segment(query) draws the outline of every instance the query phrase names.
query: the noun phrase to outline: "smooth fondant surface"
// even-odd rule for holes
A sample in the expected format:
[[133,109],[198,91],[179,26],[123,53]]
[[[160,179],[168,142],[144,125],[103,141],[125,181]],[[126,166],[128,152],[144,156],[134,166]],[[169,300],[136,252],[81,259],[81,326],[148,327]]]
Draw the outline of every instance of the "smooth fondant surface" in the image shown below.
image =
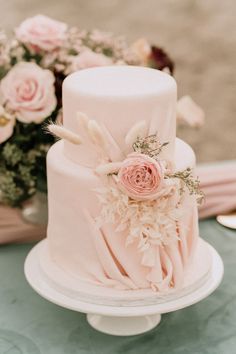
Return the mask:
[[[176,130],[176,99],[177,93],[175,80],[169,75],[160,71],[148,68],[133,67],[125,66],[105,67],[86,69],[68,76],[63,83],[63,122],[64,126],[74,132],[80,133],[78,124],[76,120],[76,115],[78,111],[84,112],[90,119],[94,119],[102,125],[109,133],[123,152],[125,148],[124,139],[129,129],[137,122],[143,120],[147,122],[148,129],[147,134],[158,133],[160,141],[169,143],[165,150],[167,158],[173,159]],[[97,164],[97,157],[95,151],[92,150],[86,138],[83,138],[83,144],[77,146],[65,141],[65,153],[66,157],[82,165],[93,167]]]

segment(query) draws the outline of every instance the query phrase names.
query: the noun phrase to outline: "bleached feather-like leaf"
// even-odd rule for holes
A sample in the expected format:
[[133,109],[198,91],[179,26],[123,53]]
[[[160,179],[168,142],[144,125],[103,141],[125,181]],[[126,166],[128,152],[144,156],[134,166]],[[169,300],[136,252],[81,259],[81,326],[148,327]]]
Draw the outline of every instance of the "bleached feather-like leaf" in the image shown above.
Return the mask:
[[144,251],[143,253],[142,262],[141,260],[142,265],[144,265],[148,267],[154,267],[156,262],[156,249],[151,247],[150,248]]
[[82,143],[82,141],[79,135],[72,132],[62,126],[54,124],[49,124],[47,128],[49,132],[55,136],[68,141],[74,144],[78,145]]
[[103,164],[98,166],[95,171],[96,171],[97,174],[102,175],[106,175],[116,173],[120,168],[122,163],[120,162],[111,162],[113,163]]
[[106,127],[106,126],[102,124],[102,128],[107,142],[108,142],[108,146],[107,153],[111,161],[119,161],[124,159],[125,157],[121,150],[116,141],[109,131]]
[[76,117],[77,120],[80,126],[81,125],[87,132],[88,127],[89,119],[87,115],[85,113],[81,112],[77,112]]
[[203,125],[205,120],[205,114],[201,107],[194,102],[190,96],[183,96],[178,100],[177,105],[177,121],[181,121],[184,122],[193,127],[198,127]]
[[126,248],[135,241],[134,240],[134,239],[128,236],[125,241],[125,246]]
[[122,223],[120,224],[119,224],[115,230],[117,232],[122,232],[127,229],[127,223]]
[[95,120],[89,120],[88,125],[88,132],[89,136],[94,144],[99,146],[104,149],[106,145],[106,140],[102,129],[99,125]]
[[146,132],[147,124],[146,126],[146,121],[142,120],[137,123],[130,129],[125,138],[125,141],[128,146],[132,146],[134,142],[135,142],[138,137],[142,137],[145,136]]

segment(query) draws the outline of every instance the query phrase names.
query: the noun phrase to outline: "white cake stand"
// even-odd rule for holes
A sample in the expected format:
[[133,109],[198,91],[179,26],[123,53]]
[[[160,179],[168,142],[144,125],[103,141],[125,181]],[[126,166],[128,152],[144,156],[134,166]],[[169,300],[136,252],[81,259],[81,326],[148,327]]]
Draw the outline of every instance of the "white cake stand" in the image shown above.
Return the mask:
[[215,249],[209,245],[212,258],[212,266],[211,273],[205,283],[196,290],[181,297],[166,302],[153,305],[141,306],[116,306],[110,306],[94,304],[75,299],[64,294],[50,285],[40,268],[39,257],[39,249],[41,245],[39,243],[31,250],[26,259],[25,264],[25,275],[28,282],[37,293],[48,300],[58,305],[69,309],[87,314],[87,319],[90,325],[97,330],[107,334],[120,336],[137,335],[149,331],[159,324],[161,320],[161,314],[178,310],[196,303],[210,295],[218,286],[222,280],[224,269],[221,258]]

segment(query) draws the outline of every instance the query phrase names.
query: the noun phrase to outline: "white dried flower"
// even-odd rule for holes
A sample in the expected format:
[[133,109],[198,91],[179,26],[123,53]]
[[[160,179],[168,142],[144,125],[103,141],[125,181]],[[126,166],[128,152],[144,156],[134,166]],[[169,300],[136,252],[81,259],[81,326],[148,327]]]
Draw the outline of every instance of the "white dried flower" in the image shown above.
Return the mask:
[[74,133],[67,129],[62,126],[54,124],[50,124],[47,126],[47,130],[55,136],[61,138],[59,139],[64,139],[74,144],[78,145],[82,143],[82,141],[81,137],[77,134]]
[[88,126],[89,120],[88,116],[85,113],[81,112],[77,112],[76,117],[78,123],[80,127],[81,125],[85,130],[86,131],[88,130]]
[[146,266],[152,266],[155,260],[149,256],[153,254],[152,249],[156,246],[163,246],[178,241],[177,227],[177,223],[182,216],[183,211],[180,206],[181,200],[180,190],[181,184],[179,180],[173,179],[167,181],[166,185],[164,186],[160,195],[157,200],[137,201],[130,198],[125,194],[114,184],[108,184],[108,186],[101,189],[97,189],[96,191],[102,207],[100,216],[97,219],[97,223],[100,228],[105,223],[114,223],[118,224],[116,231],[119,232],[126,230],[127,234],[126,243],[126,247],[136,241],[138,242],[138,250],[143,253],[142,264]]
[[88,125],[88,133],[90,138],[93,143],[103,149],[105,149],[106,145],[106,140],[102,129],[99,125],[95,120],[89,120]]
[[128,146],[132,146],[135,141],[136,141],[138,137],[140,138],[145,136],[146,135],[147,125],[145,120],[143,120],[138,122],[133,126],[131,128],[127,134],[125,138],[125,141]]
[[177,105],[177,120],[181,122],[181,121],[184,122],[193,127],[198,127],[203,125],[205,120],[205,114],[201,107],[195,103],[191,97],[189,96],[184,96],[178,100]]
[[111,163],[99,165],[95,170],[96,173],[100,175],[107,175],[115,173],[119,170],[122,164],[122,162],[111,162]]
[[108,143],[107,155],[108,155],[111,161],[120,161],[124,159],[125,157],[121,149],[118,145],[114,138],[104,124],[102,124],[102,128],[104,133],[104,135]]

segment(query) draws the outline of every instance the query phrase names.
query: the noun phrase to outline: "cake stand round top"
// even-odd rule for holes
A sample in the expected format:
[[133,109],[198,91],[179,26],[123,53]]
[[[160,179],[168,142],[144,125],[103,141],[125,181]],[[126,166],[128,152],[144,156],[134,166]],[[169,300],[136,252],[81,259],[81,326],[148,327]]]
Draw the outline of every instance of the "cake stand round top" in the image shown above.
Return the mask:
[[199,302],[211,294],[219,285],[222,279],[224,270],[223,263],[220,256],[212,246],[208,245],[212,258],[212,266],[210,275],[205,282],[193,291],[181,297],[173,298],[166,302],[143,306],[109,306],[82,301],[79,299],[62,293],[48,282],[40,267],[39,254],[41,244],[47,240],[43,240],[32,249],[28,255],[25,262],[25,275],[28,282],[37,293],[46,299],[60,306],[79,312],[97,314],[108,316],[129,317],[149,315],[166,313],[178,310]]

